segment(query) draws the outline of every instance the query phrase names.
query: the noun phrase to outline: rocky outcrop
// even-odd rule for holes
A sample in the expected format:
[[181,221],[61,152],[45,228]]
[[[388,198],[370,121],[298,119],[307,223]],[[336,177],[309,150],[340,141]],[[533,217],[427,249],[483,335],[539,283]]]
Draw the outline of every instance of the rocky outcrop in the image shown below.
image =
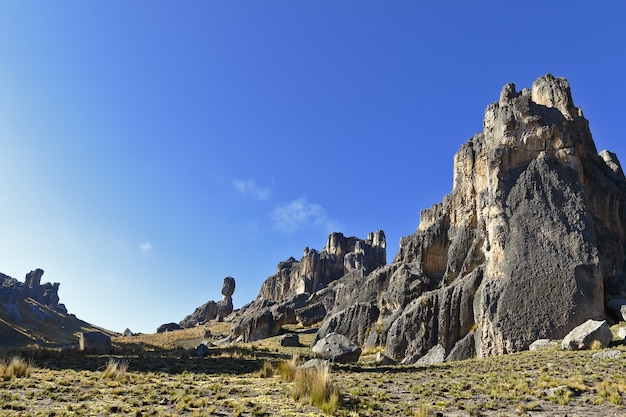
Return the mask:
[[193,313],[185,317],[179,324],[183,328],[190,328],[214,319],[227,316],[233,312],[233,305],[232,296],[235,290],[235,279],[229,276],[224,278],[221,291],[223,296],[222,300],[218,302],[210,301],[196,308]]
[[[605,315],[604,301],[625,293],[626,227],[626,180],[616,155],[609,152],[598,153],[582,110],[574,106],[568,81],[548,74],[534,82],[531,88],[517,91],[513,83],[504,86],[498,101],[488,106],[485,113],[483,130],[463,145],[454,157],[453,191],[439,203],[421,213],[419,226],[413,235],[402,238],[399,252],[391,264],[373,271],[351,271],[328,285],[325,301],[328,312],[317,339],[327,332],[345,332],[356,341],[361,341],[362,327],[369,325],[367,342],[385,345],[385,354],[397,361],[407,357],[424,355],[434,346],[441,345],[448,354],[463,340],[465,351],[473,351],[466,345],[473,340],[476,356],[483,357],[527,349],[532,342],[540,338],[561,339],[575,327],[589,319],[603,319]],[[379,310],[352,330],[350,323],[355,317],[350,311],[358,303],[368,303]],[[295,280],[278,280],[291,283]]]
[[0,301],[10,304],[16,304],[25,299],[30,298],[47,307],[62,314],[68,314],[65,305],[59,303],[60,299],[58,293],[60,283],[45,283],[41,284],[41,279],[44,273],[43,269],[36,269],[26,274],[24,284],[15,279],[4,274],[0,274]]
[[277,301],[282,301],[296,294],[309,293],[314,293],[326,287],[330,283],[352,271],[358,270],[366,274],[381,266],[386,265],[386,239],[383,231],[379,230],[369,234],[366,240],[362,240],[355,237],[346,237],[341,233],[333,233],[329,235],[327,243],[321,253],[314,249],[305,248],[303,257],[298,261],[292,257],[278,264],[276,274],[267,278],[262,286],[257,299]]

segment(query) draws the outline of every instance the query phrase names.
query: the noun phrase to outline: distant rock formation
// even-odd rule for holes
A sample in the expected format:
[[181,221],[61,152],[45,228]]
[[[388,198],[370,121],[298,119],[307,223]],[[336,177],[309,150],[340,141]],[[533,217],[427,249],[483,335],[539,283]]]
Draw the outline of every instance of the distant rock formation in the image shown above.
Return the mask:
[[598,154],[582,110],[574,106],[568,81],[548,75],[535,81],[531,88],[518,92],[513,84],[507,84],[501,92],[499,101],[488,106],[484,117],[484,131],[475,135],[455,154],[453,191],[441,203],[422,211],[417,232],[402,239],[399,252],[391,264],[360,277],[349,274],[331,283],[326,290],[327,305],[332,305],[320,329],[319,339],[329,332],[343,333],[355,342],[384,345],[386,355],[397,361],[413,355],[422,356],[439,344],[449,353],[461,342],[466,352],[474,351],[466,344],[472,339],[477,356],[482,357],[524,350],[538,338],[562,339],[569,331],[589,319],[602,320],[605,316],[605,299],[624,298],[626,238],[626,180],[617,157],[608,151]]
[[67,314],[67,310],[65,306],[59,303],[60,299],[58,293],[60,283],[47,283],[41,284],[41,279],[44,273],[43,269],[36,269],[26,274],[24,283],[4,274],[0,274],[0,301],[10,304],[16,304],[25,299],[30,298],[47,307],[63,314]]
[[383,231],[379,230],[374,233],[369,233],[365,241],[354,237],[346,237],[341,233],[333,233],[329,235],[327,243],[321,253],[314,249],[305,248],[303,256],[299,262],[292,257],[278,264],[276,274],[267,278],[263,284],[256,300],[241,309],[240,315],[232,324],[230,334],[232,340],[240,339],[245,342],[257,340],[277,335],[283,324],[295,324],[310,325],[322,320],[332,305],[326,305],[327,298],[323,296],[326,286],[344,276],[351,274],[362,276],[386,264],[386,239]]
[[235,290],[235,279],[229,276],[224,278],[221,291],[223,296],[222,300],[218,302],[213,301],[209,301],[201,306],[196,308],[194,312],[183,319],[179,324],[183,328],[190,328],[214,319],[227,316],[233,312],[233,307],[232,296]]

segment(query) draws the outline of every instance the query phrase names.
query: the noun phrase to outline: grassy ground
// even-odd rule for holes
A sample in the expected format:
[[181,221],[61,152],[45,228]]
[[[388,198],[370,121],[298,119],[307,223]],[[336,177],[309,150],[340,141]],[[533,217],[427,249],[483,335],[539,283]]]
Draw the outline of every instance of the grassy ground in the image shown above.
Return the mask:
[[[447,363],[426,368],[396,366],[375,367],[372,355],[364,357],[356,365],[335,365],[331,371],[328,392],[339,394],[337,404],[325,408],[303,397],[302,379],[285,371],[286,357],[297,356],[300,363],[312,356],[306,345],[314,335],[302,334],[303,347],[281,348],[275,338],[240,346],[211,348],[209,357],[194,356],[193,347],[201,341],[204,329],[198,328],[159,335],[143,335],[127,338],[114,338],[114,353],[103,355],[88,355],[72,350],[45,350],[37,349],[0,352],[0,357],[5,359],[0,366],[0,415],[48,416],[79,415],[117,415],[150,416],[166,415],[267,416],[325,416],[320,407],[338,416],[500,416],[520,415],[545,416],[626,416],[626,346],[613,347],[622,352],[622,359],[592,359],[593,352],[564,352],[557,348],[535,352],[525,352],[488,359]],[[214,335],[225,334],[228,325],[221,324],[212,329]],[[22,358],[21,363],[9,361],[14,357]]]

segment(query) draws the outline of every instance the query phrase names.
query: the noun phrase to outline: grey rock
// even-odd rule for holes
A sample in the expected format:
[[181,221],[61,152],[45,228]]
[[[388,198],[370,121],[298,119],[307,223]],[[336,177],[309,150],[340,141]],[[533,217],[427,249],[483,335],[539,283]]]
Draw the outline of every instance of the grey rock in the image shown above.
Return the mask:
[[210,329],[205,329],[204,331],[203,338],[210,338],[212,337],[212,333]]
[[323,320],[326,316],[327,312],[326,308],[322,302],[318,302],[308,306],[295,310],[296,318],[297,320],[302,326],[307,327],[315,324]]
[[126,328],[122,334],[122,336],[127,337],[129,337],[134,336],[133,332],[128,328]]
[[602,350],[604,351],[597,352],[592,355],[592,359],[598,360],[601,359],[621,359],[622,353],[621,351],[617,350]]
[[379,315],[379,311],[378,307],[369,303],[357,303],[331,317],[327,318],[320,327],[312,344],[314,344],[326,335],[330,333],[338,333],[344,335],[349,339],[355,341],[358,345],[362,345],[365,341],[368,330],[378,319]]
[[575,328],[563,339],[561,346],[563,350],[586,350],[591,348],[594,342],[600,343],[598,347],[603,348],[608,346],[613,339],[612,333],[606,321],[589,320]]
[[626,339],[626,327],[619,327],[617,331],[617,337],[622,340]]
[[210,320],[214,320],[218,314],[218,304],[214,301],[208,301],[208,302],[195,309],[193,313],[187,316],[179,323],[182,328],[192,328],[198,325],[206,322]]
[[111,350],[111,338],[107,335],[101,332],[93,331],[95,332],[81,332],[79,339],[79,350],[86,352],[91,352],[106,353]]
[[422,357],[415,362],[415,366],[428,366],[436,364],[443,363],[445,359],[446,352],[443,346],[438,344],[433,347],[429,350],[427,354]]
[[206,356],[210,353],[210,350],[208,346],[204,343],[200,343],[200,344],[196,346],[195,351],[197,356],[201,357]]
[[235,280],[233,277],[229,276],[225,277],[223,283],[221,292],[223,296],[230,297],[234,294],[235,288]]
[[335,362],[342,362],[346,363],[351,362],[356,362],[361,354],[361,348],[356,344],[344,336],[336,333],[331,333],[318,341],[313,345],[312,350],[317,357]]
[[539,339],[529,345],[529,350],[533,351],[538,350],[549,349],[554,347],[558,345],[558,343],[550,340],[551,339]]
[[446,362],[455,361],[465,360],[474,358],[476,356],[475,341],[473,333],[469,333],[457,342],[449,353],[445,358]]
[[300,345],[299,335],[294,333],[288,333],[279,337],[279,344],[284,347],[299,347]]
[[217,303],[217,316],[224,318],[233,312],[233,304],[232,297],[227,295],[224,295],[222,300],[221,301]]
[[297,367],[299,369],[319,369],[330,366],[330,364],[328,360],[327,360],[316,358],[309,360],[302,364]]

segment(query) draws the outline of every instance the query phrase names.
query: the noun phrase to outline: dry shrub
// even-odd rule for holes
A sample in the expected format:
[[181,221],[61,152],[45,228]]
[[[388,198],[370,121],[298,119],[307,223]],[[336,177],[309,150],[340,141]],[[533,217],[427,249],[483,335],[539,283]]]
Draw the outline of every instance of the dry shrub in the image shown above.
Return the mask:
[[296,364],[298,358],[296,354],[290,360],[284,361],[279,362],[277,366],[277,371],[281,377],[283,381],[290,382],[294,380],[297,368]]
[[104,371],[103,372],[102,377],[106,379],[119,380],[123,379],[126,375],[128,368],[128,362],[124,360],[119,360],[111,358],[108,363]]
[[14,356],[10,360],[6,360],[0,363],[0,377],[5,380],[9,380],[15,378],[27,377],[30,376],[31,370],[32,367],[30,363],[20,357]]
[[598,340],[593,340],[590,345],[590,350],[596,351],[598,350],[602,350],[604,347],[602,343]]
[[259,377],[264,378],[268,378],[273,376],[275,372],[273,365],[269,362],[265,360],[262,367],[259,371]]
[[330,368],[328,363],[317,367],[302,369],[297,369],[293,381],[294,385],[292,393],[294,399],[302,401],[316,406],[323,411],[330,414],[334,413],[338,408],[340,404],[340,394],[338,388],[333,385],[330,376]]

